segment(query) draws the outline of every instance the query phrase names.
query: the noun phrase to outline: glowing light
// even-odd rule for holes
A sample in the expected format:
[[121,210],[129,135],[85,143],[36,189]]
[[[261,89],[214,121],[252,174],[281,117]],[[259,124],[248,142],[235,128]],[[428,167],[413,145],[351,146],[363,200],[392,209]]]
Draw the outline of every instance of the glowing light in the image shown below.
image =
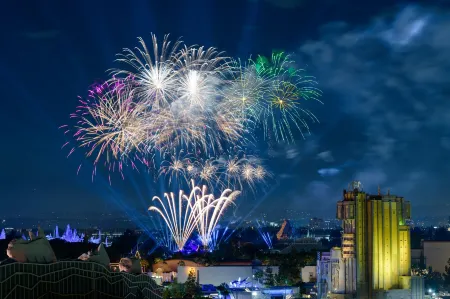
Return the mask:
[[[93,160],[92,176],[96,175],[97,165],[104,165],[109,172],[118,172],[123,176],[123,168],[128,165],[137,170],[136,160],[153,169],[155,174],[168,176],[170,185],[174,178],[190,178],[194,176],[208,182],[214,182],[223,177],[232,178],[233,183],[225,183],[240,186],[244,182],[254,188],[256,182],[264,180],[268,174],[261,166],[232,161],[221,174],[222,167],[213,161],[218,154],[232,156],[228,149],[236,147],[244,148],[251,144],[261,129],[265,137],[274,136],[275,141],[292,142],[296,139],[294,130],[302,134],[309,131],[307,118],[317,121],[314,115],[300,105],[306,100],[319,100],[321,94],[313,78],[296,69],[289,56],[283,53],[274,53],[270,59],[261,56],[255,61],[249,60],[245,63],[225,56],[214,48],[206,48],[202,46],[186,46],[180,40],[172,44],[166,35],[161,43],[152,35],[152,48],[147,46],[143,39],[139,38],[140,47],[133,50],[125,49],[117,60],[123,67],[111,71],[112,77],[105,83],[91,87],[88,99],[81,99],[76,111],[71,116],[77,123],[71,127],[67,125],[61,126],[66,134],[71,133],[76,145],[70,148],[69,156],[78,148],[83,149],[85,157]],[[172,157],[168,163],[158,165],[152,160],[154,156],[164,156],[170,152]],[[194,153],[195,161],[179,160],[175,152]],[[62,146],[69,146],[70,140]]]
[[183,191],[179,191],[178,201],[176,201],[173,193],[164,193],[165,201],[156,196],[152,200],[157,201],[161,207],[151,206],[148,210],[157,212],[161,216],[170,232],[179,251],[183,249],[193,232],[197,228],[204,247],[208,247],[211,241],[211,237],[217,224],[225,209],[236,197],[240,192],[227,189],[223,191],[220,197],[215,199],[213,194],[207,194],[207,190],[206,186],[200,187],[195,186],[194,181],[192,181],[192,188],[189,196],[184,195]]
[[215,199],[212,194],[207,194],[207,187],[203,186],[201,190],[197,188],[198,193],[195,194],[196,198],[196,203],[200,204],[199,205],[199,209],[196,211],[199,211],[198,226],[198,230],[202,244],[206,249],[210,246],[214,246],[213,241],[213,236],[214,232],[219,220],[223,214],[225,210],[233,201],[240,193],[240,191],[233,191],[229,189],[224,190],[219,198]]

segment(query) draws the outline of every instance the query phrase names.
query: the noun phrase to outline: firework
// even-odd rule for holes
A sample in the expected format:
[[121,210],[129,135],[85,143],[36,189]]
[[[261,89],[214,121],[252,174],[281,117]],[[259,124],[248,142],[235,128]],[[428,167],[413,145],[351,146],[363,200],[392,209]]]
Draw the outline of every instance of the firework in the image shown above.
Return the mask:
[[183,249],[193,232],[197,228],[203,244],[207,248],[215,228],[219,220],[228,206],[240,193],[239,191],[233,191],[229,189],[224,190],[219,198],[215,199],[213,194],[207,194],[207,186],[201,188],[195,185],[192,180],[192,188],[189,196],[184,195],[183,191],[179,191],[178,202],[176,201],[173,193],[164,193],[165,201],[156,196],[152,199],[157,201],[161,207],[151,206],[148,210],[157,212],[163,219],[174,240],[177,245],[179,252]]
[[119,58],[116,61],[128,64],[132,70],[116,69],[112,70],[113,77],[119,77],[123,74],[135,78],[136,86],[136,96],[143,100],[146,105],[155,109],[167,107],[176,99],[177,77],[177,73],[174,69],[174,65],[177,60],[179,55],[177,50],[181,47],[181,41],[177,41],[172,45],[168,39],[169,35],[165,35],[161,47],[158,46],[158,42],[156,36],[152,33],[152,52],[149,51],[147,45],[142,38],[138,38],[141,48],[136,48],[135,52],[129,48],[124,49],[124,54],[118,54]]
[[179,251],[181,251],[195,229],[196,228],[199,214],[196,210],[199,206],[195,204],[194,191],[195,193],[195,188],[187,199],[182,190],[179,192],[178,201],[176,201],[173,193],[165,193],[164,195],[165,201],[156,196],[151,200],[156,201],[160,204],[161,208],[154,206],[149,207],[149,211],[154,211],[160,214],[172,236],[173,239],[176,244]]
[[248,190],[255,191],[255,187],[257,183],[264,183],[265,181],[270,175],[263,166],[260,159],[243,154],[229,157],[228,158],[222,157],[217,160],[217,164],[220,165],[220,174],[218,182],[222,186],[230,188],[233,186],[242,190]]
[[204,110],[207,106],[215,103],[217,94],[223,84],[227,73],[232,71],[229,65],[230,58],[225,57],[214,48],[205,49],[204,47],[186,47],[180,51],[179,59],[177,61],[177,68],[179,68],[179,87],[180,99],[186,101],[190,107],[195,107]]
[[220,197],[216,199],[213,194],[207,194],[207,187],[205,185],[200,191],[199,187],[195,196],[196,197],[196,201],[199,205],[199,209],[197,209],[199,217],[198,218],[198,223],[197,227],[202,244],[206,249],[212,244],[213,236],[214,232],[219,220],[223,214],[225,210],[233,201],[240,193],[240,191],[233,191],[229,189],[224,190]]
[[255,68],[257,73],[264,78],[268,78],[272,85],[267,90],[263,98],[264,103],[264,108],[260,110],[263,129],[266,137],[272,132],[276,141],[293,142],[295,138],[292,131],[294,129],[298,130],[304,138],[304,132],[309,132],[309,128],[307,118],[314,122],[318,121],[314,114],[308,110],[301,107],[301,100],[315,100],[320,102],[319,98],[321,94],[320,90],[314,86],[317,84],[313,77],[303,75],[304,71],[296,69],[288,54],[281,53],[273,53],[270,61],[266,58],[260,56],[255,64]]
[[239,117],[235,117],[231,111],[224,109],[228,104],[223,98],[217,96],[226,81],[227,74],[232,73],[231,59],[225,57],[214,48],[194,47],[181,46],[181,42],[176,42],[172,47],[166,35],[160,48],[156,37],[152,34],[153,48],[153,54],[150,53],[144,41],[139,39],[141,46],[134,51],[125,48],[125,54],[120,55],[119,61],[131,66],[132,71],[117,69],[112,71],[116,79],[124,74],[134,78],[133,87],[136,91],[136,97],[141,105],[145,107],[148,114],[146,128],[147,132],[146,149],[156,148],[165,151],[171,148],[180,146],[193,149],[199,147],[206,152],[220,150],[223,139],[229,142],[235,141],[242,137],[244,128]]
[[[133,101],[133,90],[125,87],[117,82],[112,83],[105,83],[94,88],[89,92],[89,96],[86,100],[80,99],[80,103],[75,113],[71,114],[71,118],[77,119],[73,136],[76,140],[80,148],[85,149],[85,156],[94,158],[94,166],[98,165],[102,158],[104,158],[106,167],[113,170],[116,168],[121,171],[123,163],[126,163],[130,155],[134,151],[139,151],[140,145],[146,137],[144,128],[146,124],[145,115],[140,106]],[[66,133],[70,133],[69,129]],[[73,152],[73,148],[69,155]]]
[[167,179],[167,176],[170,185],[173,179],[179,180],[181,178],[187,182],[188,180],[187,173],[188,175],[188,168],[194,164],[193,159],[191,158],[189,153],[184,153],[186,152],[182,150],[177,153],[176,151],[165,153],[165,156],[168,156],[168,159],[164,160],[161,164],[159,171],[159,175],[160,177],[163,173]]
[[[302,106],[303,100],[318,100],[321,94],[315,86],[315,80],[296,69],[289,56],[282,53],[274,53],[270,59],[260,56],[254,61],[250,59],[245,63],[227,57],[214,48],[206,48],[202,46],[186,46],[180,41],[170,43],[167,34],[161,42],[152,34],[152,45],[148,47],[143,39],[139,38],[140,46],[135,49],[124,49],[117,60],[123,67],[111,71],[112,77],[107,83],[95,86],[91,89],[87,100],[81,100],[76,112],[70,116],[78,121],[73,127],[63,126],[67,133],[72,132],[78,147],[85,149],[85,156],[94,160],[94,175],[101,159],[109,171],[117,170],[122,174],[122,168],[130,163],[136,169],[135,161],[141,162],[157,177],[166,177],[170,186],[175,182],[183,184],[191,179],[196,179],[211,187],[224,187],[244,189],[245,184],[253,190],[258,182],[263,182],[270,175],[261,164],[242,157],[236,157],[226,148],[250,146],[262,129],[266,139],[273,138],[277,142],[294,142],[295,131],[308,132],[308,117],[313,121],[317,121],[314,115]],[[155,156],[164,159],[163,164],[153,160]],[[222,157],[217,159],[219,155],[228,156],[222,164]]]
[[246,125],[252,124],[260,120],[264,106],[263,97],[269,91],[271,84],[268,76],[258,71],[257,66],[251,59],[247,64],[242,64],[240,60],[235,62],[235,69],[234,76],[229,85],[223,92],[224,97],[228,98],[233,104],[233,110],[239,112],[247,123]]
[[[171,185],[175,180],[182,185],[192,180],[204,185],[213,190],[217,188],[226,188],[237,189],[242,191],[247,190],[255,193],[257,184],[264,184],[271,175],[264,167],[261,160],[242,151],[237,152],[232,155],[224,155],[207,159],[202,159],[200,154],[200,156],[188,151],[175,149],[162,155],[163,160],[160,164],[158,177],[164,176]],[[149,165],[148,161],[144,162]]]

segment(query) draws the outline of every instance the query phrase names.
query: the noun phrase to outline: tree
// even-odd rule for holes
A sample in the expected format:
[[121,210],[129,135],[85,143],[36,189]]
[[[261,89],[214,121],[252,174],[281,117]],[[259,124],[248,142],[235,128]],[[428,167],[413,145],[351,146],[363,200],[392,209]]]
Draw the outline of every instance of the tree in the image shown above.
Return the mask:
[[431,266],[429,270],[428,269],[428,273],[425,277],[425,286],[427,289],[431,289],[436,290],[436,291],[441,289],[444,283],[444,281],[441,273],[435,271],[433,272],[431,268]]
[[191,270],[188,275],[188,277],[184,285],[185,294],[190,297],[193,298],[201,294],[201,289],[198,283],[197,283],[195,274],[194,270]]
[[445,266],[445,270],[443,274],[444,284],[446,287],[450,286],[450,258],[447,262],[447,265]]
[[219,294],[225,298],[230,294],[230,290],[228,289],[228,285],[226,283],[222,283],[221,285],[217,287],[217,292],[218,290]]
[[183,298],[185,296],[185,292],[184,285],[176,283],[172,285],[171,296],[174,298]]
[[169,287],[165,287],[167,288],[164,288],[163,293],[162,295],[163,299],[167,299],[171,298],[171,291]]
[[266,287],[270,287],[274,286],[276,282],[275,279],[275,275],[273,273],[273,269],[271,267],[267,267],[265,271],[265,276],[264,283]]
[[254,276],[257,280],[258,283],[260,283],[260,278],[261,280],[264,276],[264,272],[261,270],[257,270],[254,274]]
[[415,264],[411,266],[411,272],[413,276],[426,276],[428,273],[427,269],[419,265]]

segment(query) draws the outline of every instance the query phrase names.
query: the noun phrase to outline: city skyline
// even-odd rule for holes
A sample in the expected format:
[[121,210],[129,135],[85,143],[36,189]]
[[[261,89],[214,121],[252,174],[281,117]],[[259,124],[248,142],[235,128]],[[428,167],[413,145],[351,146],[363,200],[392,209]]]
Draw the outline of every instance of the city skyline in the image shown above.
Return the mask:
[[[77,102],[77,95],[86,96],[86,86],[107,79],[106,69],[114,68],[113,57],[123,48],[137,46],[137,35],[150,42],[150,31],[161,37],[169,32],[174,40],[180,36],[190,44],[203,44],[217,47],[231,56],[246,58],[250,53],[268,55],[274,50],[281,49],[292,54],[296,63],[316,78],[323,93],[323,105],[307,105],[317,116],[320,123],[311,124],[312,135],[291,145],[281,143],[260,147],[259,153],[274,176],[272,181],[254,195],[246,195],[236,201],[240,215],[270,212],[274,218],[283,218],[287,209],[309,212],[320,217],[334,216],[334,205],[351,180],[361,180],[367,193],[376,194],[378,186],[411,202],[414,219],[429,216],[444,216],[449,205],[446,196],[450,191],[445,179],[450,173],[450,168],[444,163],[450,155],[449,126],[446,117],[450,111],[446,86],[449,46],[440,37],[448,26],[449,4],[441,3],[432,6],[423,1],[405,2],[393,6],[388,0],[373,4],[353,4],[349,0],[338,6],[331,1],[299,1],[298,5],[278,8],[269,0],[208,4],[200,0],[188,6],[181,2],[173,7],[146,1],[114,7],[85,2],[74,10],[69,4],[41,5],[34,7],[35,15],[10,2],[2,15],[15,29],[1,28],[6,46],[1,49],[4,82],[6,87],[0,121],[6,130],[4,138],[8,145],[0,148],[4,163],[1,173],[0,204],[5,215],[28,217],[56,214],[81,215],[87,211],[97,211],[96,215],[121,213],[129,219],[144,216],[153,196],[162,196],[167,190],[150,181],[146,174],[126,169],[124,182],[118,177],[110,184],[106,173],[98,173],[93,183],[89,171],[76,173],[81,153],[75,152],[73,157],[66,159],[67,153],[61,150],[65,138],[58,127],[66,123]],[[85,15],[85,11],[102,11],[102,20],[91,14]],[[165,11],[174,14],[176,21],[165,21]],[[192,9],[197,14],[182,14],[185,9]],[[356,15],[355,11],[364,6],[363,13]],[[234,13],[233,23],[227,22]]]

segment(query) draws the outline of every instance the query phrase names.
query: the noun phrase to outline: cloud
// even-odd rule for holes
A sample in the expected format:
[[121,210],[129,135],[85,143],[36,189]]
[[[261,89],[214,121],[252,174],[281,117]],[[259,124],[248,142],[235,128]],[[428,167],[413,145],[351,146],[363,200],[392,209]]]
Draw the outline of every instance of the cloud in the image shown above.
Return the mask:
[[[450,75],[450,41],[447,37],[450,30],[450,12],[443,9],[438,10],[427,6],[405,6],[395,14],[386,13],[375,17],[364,25],[355,26],[344,22],[335,22],[324,25],[318,38],[302,44],[297,53],[297,61],[317,77],[324,94],[325,111],[320,118],[328,120],[333,118],[346,123],[346,127],[322,124],[317,130],[324,131],[320,145],[332,151],[336,160],[356,159],[359,163],[346,170],[347,175],[340,174],[339,179],[334,188],[346,187],[348,182],[355,177],[362,182],[366,191],[375,193],[378,184],[387,184],[398,189],[391,192],[410,198],[417,203],[425,197],[439,198],[439,192],[450,192],[450,188],[441,178],[450,175],[450,165],[441,162],[450,159],[450,88],[448,82]],[[433,191],[417,190],[413,186],[420,181],[424,184],[433,184],[437,189]],[[321,172],[328,173],[325,167]]]
[[340,173],[340,169],[334,168],[321,168],[323,169],[319,169],[318,172],[321,176],[325,177],[330,176],[334,176]]
[[314,198],[321,199],[325,199],[327,198],[329,194],[330,188],[327,184],[321,181],[312,181],[308,186],[307,190],[310,196],[312,196]]
[[294,175],[286,173],[282,173],[277,176],[282,179],[286,179],[293,178],[294,176]]
[[416,170],[405,175],[404,179],[398,182],[394,185],[392,189],[399,195],[403,194],[407,194],[413,192],[418,189],[423,187],[420,184],[421,181],[426,178],[426,173],[420,170]]
[[372,192],[377,189],[378,186],[386,182],[387,180],[387,176],[385,172],[383,170],[379,169],[367,169],[358,173],[357,173],[355,177],[357,181],[360,181],[363,185],[363,189],[368,191],[369,193]]
[[322,160],[326,162],[333,162],[334,160],[333,155],[332,157],[332,152],[330,151],[325,151],[323,152],[322,152],[318,154],[317,153],[317,158]]

